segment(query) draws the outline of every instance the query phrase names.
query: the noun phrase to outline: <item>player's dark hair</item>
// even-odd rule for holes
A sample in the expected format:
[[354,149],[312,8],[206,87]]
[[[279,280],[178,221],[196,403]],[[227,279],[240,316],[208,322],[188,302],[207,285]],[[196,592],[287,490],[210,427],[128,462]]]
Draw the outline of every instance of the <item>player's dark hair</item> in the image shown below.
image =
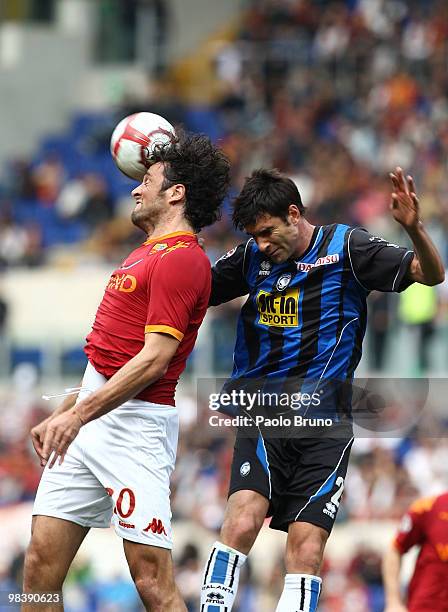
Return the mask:
[[156,148],[153,157],[154,162],[162,162],[164,166],[164,180],[162,184],[162,192],[175,184],[184,184],[186,192],[185,217],[196,232],[213,223],[220,217],[220,208],[229,188],[230,180],[230,165],[229,161],[223,152],[211,142],[207,136],[182,132],[178,130],[177,137],[169,144]]
[[289,206],[294,203],[304,216],[305,211],[298,188],[292,180],[275,169],[257,169],[247,178],[240,193],[235,199],[233,205],[233,222],[236,228],[241,229],[256,223],[261,216],[266,215],[278,217],[286,222]]

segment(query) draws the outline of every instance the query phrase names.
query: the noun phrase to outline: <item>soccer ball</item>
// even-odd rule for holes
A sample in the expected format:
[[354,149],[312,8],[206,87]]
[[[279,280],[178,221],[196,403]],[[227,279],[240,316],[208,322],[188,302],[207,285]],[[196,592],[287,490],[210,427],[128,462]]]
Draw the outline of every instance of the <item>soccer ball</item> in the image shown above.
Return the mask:
[[120,170],[127,176],[140,182],[151,163],[151,158],[155,145],[162,145],[170,142],[175,135],[175,130],[169,122],[159,115],[147,112],[141,112],[129,116],[120,121],[112,133],[110,148],[113,159]]

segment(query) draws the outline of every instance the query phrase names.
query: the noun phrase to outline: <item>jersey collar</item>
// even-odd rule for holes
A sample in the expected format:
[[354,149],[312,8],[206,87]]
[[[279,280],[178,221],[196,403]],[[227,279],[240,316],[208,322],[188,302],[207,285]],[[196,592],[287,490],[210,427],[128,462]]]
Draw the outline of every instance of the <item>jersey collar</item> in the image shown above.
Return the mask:
[[317,238],[319,234],[321,227],[322,226],[315,226],[309,244],[303,253],[298,257],[294,257],[291,261],[297,262],[303,259],[314,247],[317,241]]
[[191,236],[196,238],[196,236],[193,232],[185,231],[179,231],[171,233],[155,237],[151,237],[142,244],[147,245],[157,242],[178,236]]

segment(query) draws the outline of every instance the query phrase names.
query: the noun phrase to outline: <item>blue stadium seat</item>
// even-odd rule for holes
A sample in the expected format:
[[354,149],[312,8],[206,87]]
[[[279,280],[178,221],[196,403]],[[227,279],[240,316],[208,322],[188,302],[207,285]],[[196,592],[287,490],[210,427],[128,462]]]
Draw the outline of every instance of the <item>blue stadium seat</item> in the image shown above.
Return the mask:
[[30,363],[36,366],[40,370],[42,370],[43,360],[44,356],[42,351],[38,348],[26,347],[28,348],[21,348],[13,347],[11,350],[10,362],[12,370],[18,365],[24,363]]
[[188,109],[185,114],[185,122],[188,130],[196,132],[204,133],[209,136],[210,139],[215,142],[224,136],[224,130],[221,122],[219,113],[215,110],[211,108],[198,106]]

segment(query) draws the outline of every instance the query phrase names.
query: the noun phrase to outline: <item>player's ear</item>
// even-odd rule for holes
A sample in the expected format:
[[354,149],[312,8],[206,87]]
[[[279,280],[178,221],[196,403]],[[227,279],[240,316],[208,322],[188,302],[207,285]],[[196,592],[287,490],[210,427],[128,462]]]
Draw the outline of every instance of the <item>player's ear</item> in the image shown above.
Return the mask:
[[170,202],[174,204],[178,203],[185,200],[186,190],[184,184],[175,184],[168,188],[168,194]]
[[290,204],[288,210],[288,216],[289,222],[293,224],[293,225],[297,224],[301,216],[301,214],[299,208],[294,204]]

